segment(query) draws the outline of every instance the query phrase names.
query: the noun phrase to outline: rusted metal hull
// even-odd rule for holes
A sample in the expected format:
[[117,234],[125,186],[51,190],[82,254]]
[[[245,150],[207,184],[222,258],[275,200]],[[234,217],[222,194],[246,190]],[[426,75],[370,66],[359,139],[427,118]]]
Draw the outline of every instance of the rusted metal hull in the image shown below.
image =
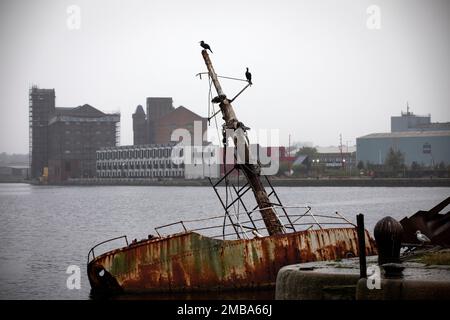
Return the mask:
[[[334,228],[319,230],[310,230],[247,240],[219,240],[206,237],[194,232],[188,232],[146,241],[109,252],[97,257],[88,264],[88,276],[93,291],[142,292],[175,292],[264,288],[274,286],[277,274],[280,268],[286,265],[302,262],[339,259],[358,255],[357,233],[355,228]],[[366,255],[376,254],[375,244],[366,230]]]

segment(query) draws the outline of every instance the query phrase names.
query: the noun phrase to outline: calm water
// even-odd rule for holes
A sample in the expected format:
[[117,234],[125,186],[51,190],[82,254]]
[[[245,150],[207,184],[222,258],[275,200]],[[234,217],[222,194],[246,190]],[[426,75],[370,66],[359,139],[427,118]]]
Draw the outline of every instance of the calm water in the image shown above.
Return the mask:
[[[96,243],[109,238],[126,234],[130,238],[146,238],[149,233],[154,233],[153,227],[182,219],[190,219],[221,214],[219,203],[212,189],[207,187],[146,187],[142,186],[90,187],[75,187],[31,186],[23,184],[0,184],[0,299],[89,299],[90,288],[85,269],[88,251]],[[281,187],[276,189],[285,205],[311,205],[315,213],[331,213],[338,211],[354,221],[357,213],[365,213],[366,227],[372,232],[374,224],[386,214],[400,219],[421,209],[429,209],[450,194],[450,188],[376,188],[310,187],[297,188]],[[81,267],[81,290],[68,290],[66,286],[66,270],[69,265],[77,265]],[[116,246],[123,245],[119,242]]]

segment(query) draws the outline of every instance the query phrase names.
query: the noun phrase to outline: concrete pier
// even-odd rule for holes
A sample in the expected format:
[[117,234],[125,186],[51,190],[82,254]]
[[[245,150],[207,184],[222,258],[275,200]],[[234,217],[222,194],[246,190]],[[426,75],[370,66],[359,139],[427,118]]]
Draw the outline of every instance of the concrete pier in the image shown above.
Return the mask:
[[411,261],[403,262],[403,279],[386,279],[381,273],[375,274],[372,270],[376,271],[378,256],[369,256],[367,260],[369,282],[379,281],[379,288],[375,285],[368,285],[368,278],[359,279],[359,262],[357,258],[347,259],[339,261],[331,261],[313,262],[287,266],[280,270],[277,277],[275,298],[281,300],[385,300],[442,299],[450,300],[450,265],[446,264],[432,265],[419,261]]

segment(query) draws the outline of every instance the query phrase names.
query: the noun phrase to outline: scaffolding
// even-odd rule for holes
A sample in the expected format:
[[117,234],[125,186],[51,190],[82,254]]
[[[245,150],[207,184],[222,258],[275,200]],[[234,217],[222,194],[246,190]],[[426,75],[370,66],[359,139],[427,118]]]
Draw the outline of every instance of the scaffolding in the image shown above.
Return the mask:
[[32,100],[32,91],[36,86],[32,85],[29,89],[29,157],[28,162],[29,160],[29,178],[31,178],[32,174],[32,160],[33,142],[33,110],[32,105],[33,107]]

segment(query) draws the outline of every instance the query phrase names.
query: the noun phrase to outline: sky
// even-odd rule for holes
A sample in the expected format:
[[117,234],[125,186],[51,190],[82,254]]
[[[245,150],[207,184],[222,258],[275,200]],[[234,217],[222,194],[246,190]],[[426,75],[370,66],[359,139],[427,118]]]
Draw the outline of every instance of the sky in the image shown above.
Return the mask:
[[[31,85],[56,89],[56,107],[75,107],[87,103],[105,112],[121,112],[121,145],[132,144],[132,114],[139,103],[145,106],[146,97],[173,97],[175,107],[182,105],[202,116],[208,116],[208,81],[194,76],[206,70],[201,54],[200,39],[209,43],[214,53],[210,55],[216,71],[220,75],[243,78],[246,66],[253,73],[253,85],[232,103],[238,118],[255,132],[264,129],[279,129],[280,144],[288,145],[289,134],[292,142],[307,142],[321,146],[338,145],[340,133],[344,144],[353,145],[358,136],[390,130],[390,117],[406,110],[407,101],[415,114],[431,114],[433,122],[450,122],[450,0],[328,0],[288,1],[198,0],[185,1],[163,0],[93,1],[35,0],[0,0],[0,152],[23,153],[28,152],[28,90]],[[234,96],[242,87],[243,82],[223,80],[222,86],[227,96]],[[211,133],[217,130],[213,124]]]

